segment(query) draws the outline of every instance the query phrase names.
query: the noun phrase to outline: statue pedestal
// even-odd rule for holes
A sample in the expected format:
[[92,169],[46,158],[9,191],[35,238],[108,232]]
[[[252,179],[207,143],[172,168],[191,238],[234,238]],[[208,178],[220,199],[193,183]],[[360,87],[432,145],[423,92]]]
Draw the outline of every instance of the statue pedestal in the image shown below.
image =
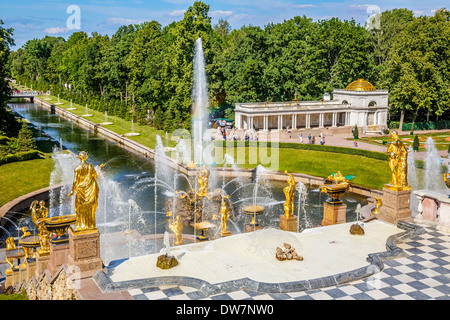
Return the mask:
[[4,287],[6,290],[9,286],[13,286],[15,282],[14,281],[14,273],[18,273],[18,270],[16,271],[13,270],[11,273],[6,273],[5,285]]
[[88,231],[80,232],[74,231],[71,227],[69,230],[69,247],[68,264],[78,267],[82,278],[93,276],[95,273],[103,268],[103,264],[100,255],[100,234],[97,229]]
[[323,219],[321,223],[322,226],[332,225],[336,224],[345,223],[346,221],[346,213],[347,205],[341,204],[331,204],[327,202],[324,202],[324,210]]
[[263,227],[261,225],[257,224],[253,224],[249,223],[251,224],[245,224],[244,226],[244,230],[247,234],[247,232],[252,232],[254,231],[263,229]]
[[230,231],[225,231],[227,232],[221,232],[221,237],[225,237],[230,236],[232,235]]
[[69,252],[69,245],[68,243],[62,244],[55,244],[51,243],[50,246],[50,258],[49,269],[52,274],[52,275],[65,263],[67,263]]
[[402,220],[412,218],[412,213],[410,207],[411,188],[404,188],[396,190],[391,185],[385,185],[383,189],[383,196],[382,201],[384,206],[380,208],[380,212],[376,217],[388,222],[393,223],[397,223],[398,220]]
[[26,279],[27,283],[34,275],[35,277],[36,271],[36,261],[32,261],[27,263]]
[[39,279],[39,278],[43,272],[47,269],[50,262],[50,257],[49,253],[42,255],[38,254],[40,253],[38,251],[36,254],[36,267],[35,274],[37,279]]
[[279,218],[279,227],[281,230],[293,232],[298,232],[298,218],[297,216],[293,216],[286,218],[285,215],[280,215]]

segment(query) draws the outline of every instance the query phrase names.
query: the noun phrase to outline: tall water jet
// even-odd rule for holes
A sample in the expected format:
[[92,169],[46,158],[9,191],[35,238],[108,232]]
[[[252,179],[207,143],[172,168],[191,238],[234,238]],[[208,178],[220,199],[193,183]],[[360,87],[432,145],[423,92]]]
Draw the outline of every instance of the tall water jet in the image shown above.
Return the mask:
[[[410,145],[408,151],[407,163],[408,167],[408,177],[407,175],[408,182],[411,187],[412,190],[418,190],[420,189],[417,168],[415,164],[415,157],[413,149]],[[413,192],[411,193],[410,202],[410,208],[414,217],[417,213],[418,200]]]
[[298,217],[297,222],[298,220],[297,232],[300,232],[300,216],[302,213],[304,217],[305,229],[308,228],[313,227],[313,225],[307,215],[306,208],[306,204],[308,197],[308,192],[306,187],[303,182],[298,182],[296,186],[296,191],[298,195],[297,214]]
[[443,181],[441,172],[440,157],[435,146],[434,140],[430,137],[428,137],[426,143],[426,148],[427,152],[426,156],[425,173],[425,189],[431,191],[442,192],[446,193],[446,188]]
[[204,156],[203,154],[204,150],[203,135],[207,128],[208,112],[209,106],[206,79],[204,55],[201,38],[197,38],[195,45],[194,66],[194,80],[192,96],[193,102],[192,119],[193,141],[193,159],[196,164],[204,164]]

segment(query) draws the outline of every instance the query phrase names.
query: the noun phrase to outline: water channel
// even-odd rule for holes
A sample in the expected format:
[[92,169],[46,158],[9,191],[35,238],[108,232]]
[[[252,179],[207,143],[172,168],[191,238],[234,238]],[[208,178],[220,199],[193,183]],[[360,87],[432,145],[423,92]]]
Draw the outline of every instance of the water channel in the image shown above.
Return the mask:
[[[190,188],[188,180],[182,177],[174,180],[175,172],[163,175],[169,180],[161,182],[171,187],[155,187],[154,179],[155,173],[155,162],[125,149],[115,143],[60,117],[49,110],[35,103],[20,102],[8,104],[12,110],[27,120],[56,141],[77,155],[79,151],[86,151],[89,156],[88,162],[98,166],[103,163],[108,163],[99,179],[100,191],[99,205],[96,217],[99,230],[106,244],[115,242],[124,244],[120,250],[108,251],[104,245],[101,254],[105,263],[112,260],[150,253],[159,250],[159,245],[151,241],[137,241],[135,236],[126,235],[126,230],[134,230],[135,234],[144,235],[162,234],[166,231],[171,232],[168,227],[168,218],[163,210],[165,202],[174,194],[174,190],[186,190]],[[263,227],[278,228],[279,217],[283,212],[284,195],[282,190],[287,183],[261,180],[256,201],[266,207],[265,213],[256,218]],[[307,187],[307,196],[301,207],[295,208],[295,213],[300,215],[299,230],[320,225],[323,214],[323,202],[327,197],[319,192],[319,187]],[[253,204],[254,182],[244,178],[224,181],[220,178],[215,180],[218,187],[225,187],[224,189],[236,206],[238,213],[243,205]],[[355,210],[358,203],[366,204],[366,198],[355,194],[347,193],[342,198],[347,207],[347,222],[356,220]],[[49,202],[51,216],[62,214],[73,214],[72,199],[61,198]],[[244,233],[244,224],[249,222],[249,217],[243,214],[239,214],[230,222],[229,229],[232,233]],[[72,155],[69,160],[55,160],[59,165],[67,163],[68,168],[63,168],[66,176],[70,176],[78,160]],[[22,212],[14,223],[19,226],[28,225],[30,230],[34,230],[28,213]],[[17,238],[18,233],[14,224],[6,224],[8,231]],[[182,233],[193,233],[192,227],[186,226]],[[1,240],[6,239],[6,232],[0,229]],[[71,177],[66,177],[64,183],[71,183]],[[296,194],[296,206],[301,201]],[[56,181],[49,181],[49,185]]]

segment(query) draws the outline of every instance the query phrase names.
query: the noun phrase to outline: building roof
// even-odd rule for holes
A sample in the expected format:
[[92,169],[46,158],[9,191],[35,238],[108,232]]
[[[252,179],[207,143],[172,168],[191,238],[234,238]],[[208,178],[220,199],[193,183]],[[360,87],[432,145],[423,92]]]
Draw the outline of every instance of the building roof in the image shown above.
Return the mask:
[[361,78],[357,80],[350,83],[345,89],[345,90],[350,91],[376,91],[376,88],[369,82]]

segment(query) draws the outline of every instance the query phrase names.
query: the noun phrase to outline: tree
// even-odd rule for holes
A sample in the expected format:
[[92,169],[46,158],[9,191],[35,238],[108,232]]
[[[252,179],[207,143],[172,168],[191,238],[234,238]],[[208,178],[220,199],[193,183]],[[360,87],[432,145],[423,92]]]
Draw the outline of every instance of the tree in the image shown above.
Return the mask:
[[417,134],[416,133],[413,143],[413,149],[414,151],[418,151],[419,149],[420,144],[419,139]]
[[391,113],[400,113],[400,124],[399,128],[401,131],[405,113],[409,112],[409,118],[414,123],[420,112],[433,113],[438,117],[449,111],[450,99],[449,91],[450,81],[450,54],[449,50],[450,42],[448,35],[450,34],[449,12],[445,10],[438,10],[433,17],[421,16],[410,22],[398,36],[392,46],[385,70],[382,74],[383,80],[390,93]]
[[18,134],[18,142],[20,146],[20,151],[28,151],[34,149],[36,149],[36,144],[33,136],[33,132],[29,129],[28,124],[24,121],[20,130]]
[[12,37],[13,33],[13,28],[5,28],[1,26],[5,23],[0,19],[0,135],[4,135],[12,137],[16,135],[19,129],[19,125],[15,118],[13,114],[6,109],[7,102],[9,101],[9,97],[11,93],[11,90],[7,81],[5,77],[8,77],[9,73],[6,67],[8,64],[8,58],[10,50],[10,46],[14,45],[14,41]]

